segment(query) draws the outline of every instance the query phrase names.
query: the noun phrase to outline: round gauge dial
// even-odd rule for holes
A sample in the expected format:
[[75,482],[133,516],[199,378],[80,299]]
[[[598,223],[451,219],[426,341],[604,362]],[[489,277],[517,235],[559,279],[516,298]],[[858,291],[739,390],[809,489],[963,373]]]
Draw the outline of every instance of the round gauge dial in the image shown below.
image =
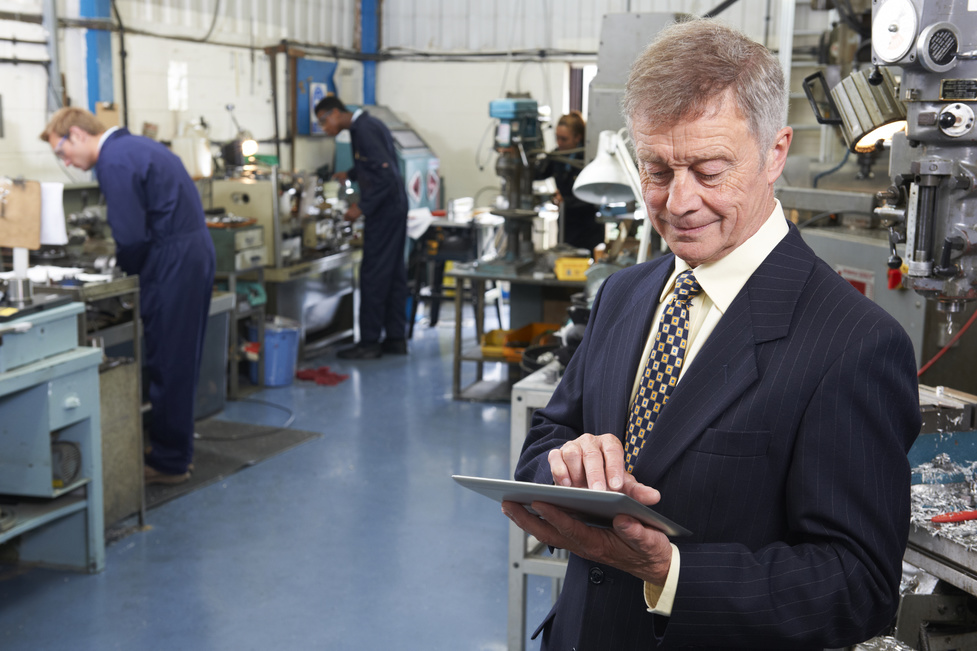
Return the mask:
[[917,18],[915,9],[909,0],[888,0],[877,11],[873,20],[872,29],[872,46],[880,58],[887,63],[893,63],[899,60],[909,52],[915,41],[917,33]]

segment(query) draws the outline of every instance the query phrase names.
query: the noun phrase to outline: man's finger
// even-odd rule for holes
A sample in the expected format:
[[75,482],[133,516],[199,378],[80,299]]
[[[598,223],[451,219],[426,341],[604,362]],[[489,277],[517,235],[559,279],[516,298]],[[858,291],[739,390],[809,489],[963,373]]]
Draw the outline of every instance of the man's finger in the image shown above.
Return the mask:
[[620,491],[624,485],[626,473],[624,462],[623,446],[617,436],[609,435],[600,436],[599,441],[604,461],[604,472],[607,478],[608,486],[611,490]]

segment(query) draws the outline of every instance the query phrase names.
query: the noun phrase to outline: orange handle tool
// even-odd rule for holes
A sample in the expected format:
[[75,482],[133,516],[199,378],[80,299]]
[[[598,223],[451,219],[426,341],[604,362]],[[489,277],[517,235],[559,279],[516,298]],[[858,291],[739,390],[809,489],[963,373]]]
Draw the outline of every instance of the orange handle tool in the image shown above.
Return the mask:
[[958,522],[977,519],[977,510],[970,510],[966,511],[962,511],[942,514],[932,517],[931,521],[935,523],[943,523]]

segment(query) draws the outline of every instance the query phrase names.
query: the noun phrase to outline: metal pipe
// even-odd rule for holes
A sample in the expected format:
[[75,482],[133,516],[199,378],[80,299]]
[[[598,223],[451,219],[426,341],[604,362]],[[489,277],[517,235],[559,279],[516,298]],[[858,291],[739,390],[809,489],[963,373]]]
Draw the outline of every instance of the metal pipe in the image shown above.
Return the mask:
[[119,36],[120,44],[119,48],[120,60],[121,89],[122,93],[122,107],[123,127],[128,127],[128,109],[127,92],[126,69],[126,61],[127,53],[125,47],[125,28],[118,10],[116,0],[111,0],[111,5],[119,25]]
[[41,41],[20,39],[15,37],[0,37],[0,41],[5,42],[10,42],[16,44],[48,45],[48,41]]
[[730,6],[736,3],[739,0],[726,0],[716,7],[703,15],[704,18],[711,18],[721,13]]
[[7,58],[0,58],[0,63],[21,64],[31,64],[44,66],[46,69],[49,65],[51,61],[39,60],[27,59]]
[[280,146],[281,140],[280,135],[277,82],[277,51],[269,49],[265,51],[268,54],[270,63],[270,75],[272,97],[274,124],[276,160],[281,163],[281,155]]
[[47,47],[50,64],[48,71],[48,109],[51,114],[63,105],[64,89],[63,89],[58,55],[57,34],[57,5],[55,0],[44,0],[43,7],[43,18],[42,25],[46,30],[50,39],[47,43]]

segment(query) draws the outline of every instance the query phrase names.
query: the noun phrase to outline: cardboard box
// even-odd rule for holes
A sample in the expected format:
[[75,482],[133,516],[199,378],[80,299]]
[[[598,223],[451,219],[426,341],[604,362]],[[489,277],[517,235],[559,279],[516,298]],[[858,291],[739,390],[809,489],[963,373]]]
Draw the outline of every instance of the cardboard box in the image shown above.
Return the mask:
[[98,119],[107,129],[115,126],[121,126],[119,111],[118,107],[115,103],[103,102],[97,102],[95,114]]

